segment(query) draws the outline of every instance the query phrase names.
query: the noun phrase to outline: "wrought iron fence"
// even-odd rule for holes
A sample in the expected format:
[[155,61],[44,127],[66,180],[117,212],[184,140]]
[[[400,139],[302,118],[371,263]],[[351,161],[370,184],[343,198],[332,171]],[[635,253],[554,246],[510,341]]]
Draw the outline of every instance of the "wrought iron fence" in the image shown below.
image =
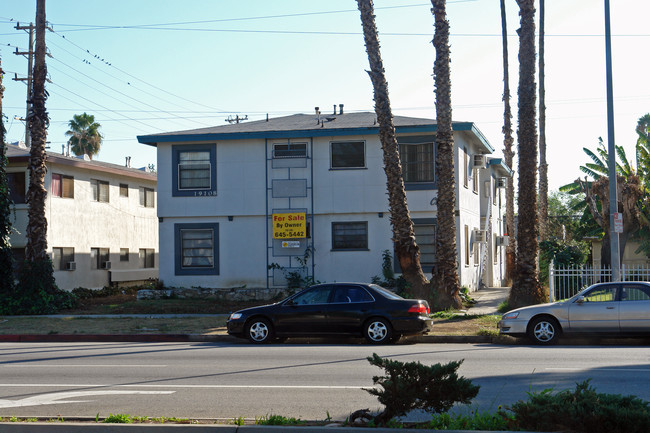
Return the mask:
[[[608,267],[603,268],[578,266],[568,267],[561,267],[555,268],[551,262],[549,273],[549,301],[552,302],[570,298],[584,288],[596,283],[612,281],[612,270]],[[621,265],[621,279],[624,281],[650,281],[650,265]]]

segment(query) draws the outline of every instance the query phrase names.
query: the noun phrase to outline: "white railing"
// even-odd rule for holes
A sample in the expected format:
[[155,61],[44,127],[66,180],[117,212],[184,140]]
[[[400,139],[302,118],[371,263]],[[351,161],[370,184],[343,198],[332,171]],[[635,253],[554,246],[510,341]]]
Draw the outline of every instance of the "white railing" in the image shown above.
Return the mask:
[[[607,267],[601,268],[579,266],[555,268],[551,262],[549,269],[549,301],[554,302],[572,297],[584,288],[596,283],[603,282],[608,282],[612,280],[612,269]],[[650,281],[650,265],[621,265],[621,279],[624,281]]]

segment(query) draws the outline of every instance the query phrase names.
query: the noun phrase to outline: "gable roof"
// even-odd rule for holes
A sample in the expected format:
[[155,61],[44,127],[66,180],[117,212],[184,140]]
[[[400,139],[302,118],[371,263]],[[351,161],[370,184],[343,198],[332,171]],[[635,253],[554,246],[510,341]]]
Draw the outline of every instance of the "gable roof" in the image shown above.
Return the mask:
[[[379,126],[376,120],[376,114],[372,112],[361,112],[359,113],[333,114],[329,115],[323,114],[299,114],[262,120],[189,130],[137,136],[139,143],[155,146],[159,143],[249,139],[296,138],[327,136],[343,136],[367,134],[378,134]],[[436,132],[438,123],[432,119],[394,116],[393,121],[397,133]],[[493,153],[494,149],[472,122],[453,122],[453,131],[466,131],[472,134],[480,144],[485,153]]]
[[[85,160],[80,158],[68,156],[52,152],[46,152],[47,156],[47,163],[57,164],[71,166],[84,169],[119,175],[127,177],[143,179],[156,182],[157,178],[156,174],[140,169],[122,166],[122,165],[93,160]],[[10,163],[23,162],[28,163],[30,156],[30,148],[23,147],[13,144],[6,144],[6,155]]]

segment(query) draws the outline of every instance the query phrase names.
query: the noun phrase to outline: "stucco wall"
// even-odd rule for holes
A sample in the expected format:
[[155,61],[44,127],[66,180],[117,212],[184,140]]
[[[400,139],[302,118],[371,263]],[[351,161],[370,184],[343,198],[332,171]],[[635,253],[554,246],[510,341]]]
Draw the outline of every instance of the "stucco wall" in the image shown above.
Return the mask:
[[[103,172],[49,162],[44,186],[48,192],[46,206],[48,253],[51,254],[53,248],[74,248],[75,270],[54,271],[54,275],[58,286],[63,289],[72,289],[77,287],[100,288],[109,284],[110,271],[105,269],[91,269],[90,248],[109,248],[111,267],[116,270],[139,269],[139,249],[154,249],[154,276],[157,276],[158,260],[158,237],[156,207],[140,207],[139,186],[154,189],[154,203],[157,203],[155,176],[148,179],[140,179],[117,173]],[[74,198],[54,197],[51,193],[52,173],[63,174],[74,177]],[[22,247],[26,246],[27,205],[16,205],[16,219],[14,225],[17,231],[10,238],[13,247]],[[109,182],[109,203],[92,201],[91,178]],[[120,197],[119,184],[128,184],[129,190],[128,197]],[[129,248],[129,261],[120,261],[120,248]],[[13,165],[11,169],[24,171],[26,167]]]

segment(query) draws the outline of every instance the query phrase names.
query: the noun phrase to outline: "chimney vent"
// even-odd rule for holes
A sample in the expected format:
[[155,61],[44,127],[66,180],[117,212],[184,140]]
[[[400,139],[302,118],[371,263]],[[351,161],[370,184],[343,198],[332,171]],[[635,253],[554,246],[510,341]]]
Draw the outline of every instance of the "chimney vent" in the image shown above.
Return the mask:
[[343,115],[344,114],[343,107],[344,109],[344,104],[339,104],[339,115]]

